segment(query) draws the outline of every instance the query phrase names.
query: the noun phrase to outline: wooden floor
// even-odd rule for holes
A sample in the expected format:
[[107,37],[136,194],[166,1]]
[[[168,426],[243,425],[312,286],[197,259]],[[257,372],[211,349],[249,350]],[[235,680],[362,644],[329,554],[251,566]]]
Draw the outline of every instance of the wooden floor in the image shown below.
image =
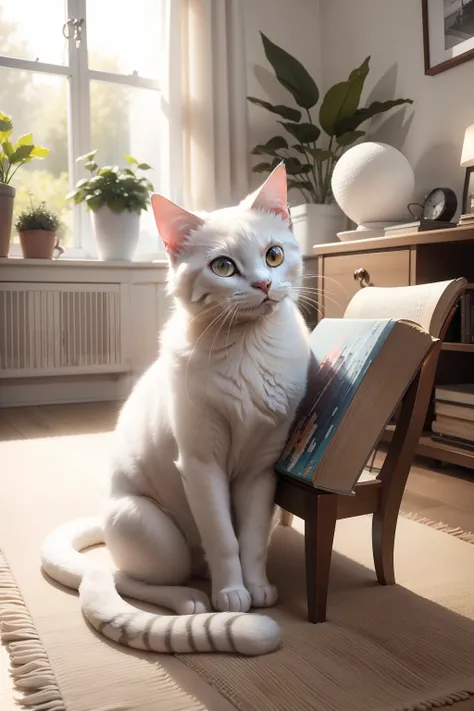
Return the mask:
[[[474,531],[474,471],[450,467],[436,468],[433,462],[420,460],[415,463],[409,477],[402,509],[469,531]],[[0,441],[21,438],[26,440],[39,437],[89,433],[109,431],[113,428],[120,405],[116,403],[89,403],[80,404],[0,409]]]
[[[434,463],[425,461],[417,461],[413,467],[409,477],[402,507],[403,512],[412,512],[435,521],[458,527],[468,532],[474,532],[474,471],[451,468],[434,468]],[[0,441],[24,439],[27,447],[27,440],[35,438],[103,432],[113,429],[120,405],[116,403],[91,403],[81,404],[0,409]],[[18,711],[19,707],[13,700],[12,683],[8,673],[8,660],[5,649],[0,646],[0,710],[5,711]],[[376,459],[376,464],[380,464],[380,456]]]
[[[413,511],[423,516],[471,531],[474,527],[474,471],[452,467],[436,467],[435,463],[420,459],[414,465],[409,477],[402,508],[405,511]],[[24,407],[0,409],[0,440],[37,438],[110,431],[114,426],[120,404],[116,403],[88,403],[79,405],[45,405],[41,407]]]
[[83,404],[52,405],[37,407],[0,408],[0,441],[22,439],[29,439],[53,436],[105,432],[113,429],[120,405],[116,403],[89,403]]

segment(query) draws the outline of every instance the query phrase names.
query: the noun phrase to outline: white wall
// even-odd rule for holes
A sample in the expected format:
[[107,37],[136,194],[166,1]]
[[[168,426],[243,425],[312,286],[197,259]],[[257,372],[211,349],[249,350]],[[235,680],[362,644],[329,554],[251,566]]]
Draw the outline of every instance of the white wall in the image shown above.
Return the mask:
[[[247,58],[247,94],[275,103],[281,103],[295,107],[293,96],[284,90],[274,77],[271,67],[266,59],[259,31],[261,31],[277,44],[295,56],[308,70],[319,86],[321,81],[321,47],[319,37],[320,18],[319,13],[319,0],[243,0],[245,29],[245,39]],[[258,143],[264,142],[274,135],[285,131],[276,123],[279,117],[248,103],[249,139],[249,149]],[[263,176],[253,174],[251,185],[255,186],[262,182]]]
[[424,75],[421,5],[420,0],[321,0],[322,42],[322,70],[326,87],[346,78],[349,72],[371,54],[371,70],[366,82],[365,98],[384,100],[390,98],[412,98],[414,105],[375,122],[370,135],[402,150],[413,166],[416,176],[416,198],[420,198],[432,187],[440,186],[453,187],[461,201],[464,172],[459,163],[465,127],[474,123],[474,96],[472,91],[474,76],[474,60],[432,77]]

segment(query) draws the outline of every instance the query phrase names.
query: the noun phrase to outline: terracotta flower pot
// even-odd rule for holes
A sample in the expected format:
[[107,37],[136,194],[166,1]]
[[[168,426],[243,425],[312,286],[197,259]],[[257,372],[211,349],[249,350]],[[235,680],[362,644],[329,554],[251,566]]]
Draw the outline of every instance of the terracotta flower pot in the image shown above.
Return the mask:
[[38,230],[29,230],[19,233],[20,242],[24,258],[41,259],[52,259],[54,255],[54,250],[57,249],[58,253],[57,257],[64,253],[64,249],[58,245],[55,232],[37,229]]
[[0,257],[8,257],[10,245],[12,224],[12,219],[14,199],[16,191],[12,186],[2,183],[0,183]]

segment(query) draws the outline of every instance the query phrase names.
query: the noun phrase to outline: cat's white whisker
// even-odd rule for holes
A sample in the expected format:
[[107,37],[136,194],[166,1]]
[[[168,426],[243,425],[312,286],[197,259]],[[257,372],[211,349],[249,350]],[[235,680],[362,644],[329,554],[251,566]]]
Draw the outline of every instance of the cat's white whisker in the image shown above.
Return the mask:
[[309,279],[313,279],[317,278],[320,279],[324,279],[332,282],[340,288],[344,293],[347,299],[350,299],[348,293],[344,286],[337,280],[333,278],[326,275],[316,274],[306,274],[302,276],[303,280]]
[[309,315],[311,312],[310,308],[304,304],[302,303],[298,303],[298,307],[302,310],[301,311]]
[[204,310],[205,311],[201,311],[197,314],[189,321],[189,325],[191,325],[198,319],[203,319],[205,315],[206,315],[210,312],[218,308],[222,308],[222,304],[218,303],[212,305]]
[[238,305],[234,305],[233,307],[233,311],[229,324],[227,332],[226,345],[225,349],[226,351],[226,358],[228,358],[228,343],[232,326],[238,315],[239,311],[240,310]]
[[207,376],[209,376],[209,372],[212,352],[217,339],[226,321],[228,316],[231,314],[234,307],[233,305],[229,305],[223,315],[224,317],[216,330],[216,332],[210,348],[208,359]]
[[225,312],[220,312],[208,325],[201,334],[194,345],[190,354],[187,361],[186,368],[185,377],[185,381],[186,393],[188,397],[190,403],[193,404],[189,395],[187,384],[187,381],[190,364],[193,356],[194,355],[199,344],[207,333],[211,330],[213,326],[217,326],[218,322],[223,316]]
[[322,316],[322,310],[318,302],[310,297],[303,295],[299,294],[299,299],[298,301],[305,304],[310,310],[310,311],[315,310],[318,314],[318,315]]
[[[316,294],[318,297],[322,294],[321,290],[315,288],[307,287],[296,286],[291,288],[295,291],[303,292],[309,294]],[[325,300],[329,301],[335,305],[340,309],[342,307],[341,303],[331,296],[330,296],[326,290],[324,293]]]
[[306,294],[303,294],[299,293],[299,299],[304,300],[315,305],[316,306],[320,307],[320,302],[316,299]]

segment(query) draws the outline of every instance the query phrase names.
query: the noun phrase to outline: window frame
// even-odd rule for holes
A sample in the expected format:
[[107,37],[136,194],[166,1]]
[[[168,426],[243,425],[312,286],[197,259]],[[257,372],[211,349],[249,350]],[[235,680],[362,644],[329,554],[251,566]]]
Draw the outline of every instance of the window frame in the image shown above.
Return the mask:
[[[133,88],[142,88],[160,91],[160,84],[158,80],[143,77],[133,74],[128,75],[89,69],[88,63],[87,38],[87,0],[64,0],[64,24],[68,19],[79,18],[84,19],[79,46],[71,35],[67,41],[67,64],[53,64],[1,55],[0,47],[0,67],[36,72],[66,77],[68,81],[68,102],[67,106],[68,124],[68,171],[71,191],[78,181],[88,175],[82,164],[76,162],[78,157],[91,151],[90,93],[90,81],[99,81],[124,85]],[[73,244],[67,248],[66,258],[97,259],[97,250],[92,231],[90,216],[83,205],[73,205]],[[164,252],[157,247],[156,253],[139,255],[141,261],[150,261],[163,257]],[[10,250],[12,257],[21,255],[20,246],[12,244]]]

